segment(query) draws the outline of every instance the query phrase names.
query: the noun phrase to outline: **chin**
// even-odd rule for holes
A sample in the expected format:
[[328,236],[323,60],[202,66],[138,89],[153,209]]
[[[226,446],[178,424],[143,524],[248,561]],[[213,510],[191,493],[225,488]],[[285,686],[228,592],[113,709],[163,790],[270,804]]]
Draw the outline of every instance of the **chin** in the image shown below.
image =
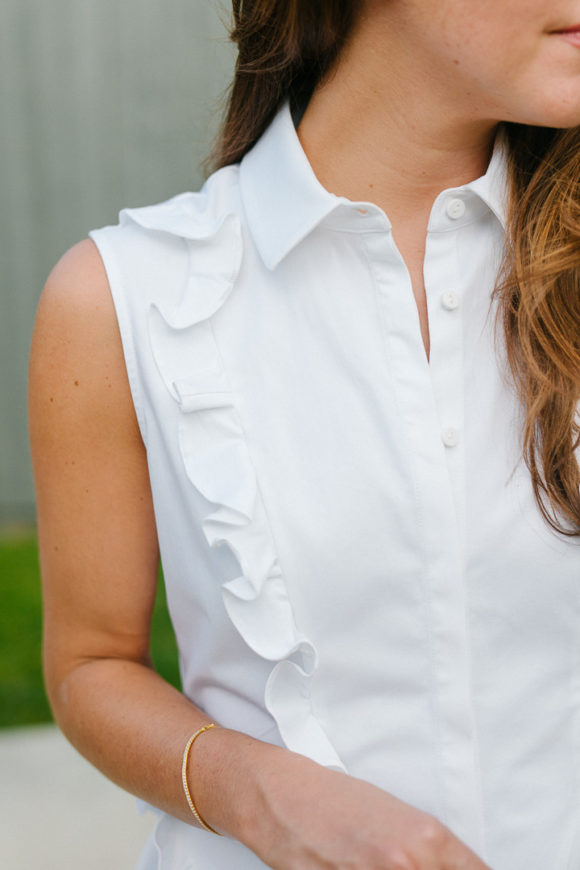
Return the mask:
[[560,117],[556,117],[550,124],[543,125],[561,129],[571,129],[576,127],[580,127],[580,109],[574,113],[570,113],[564,114]]
[[530,125],[562,129],[567,129],[580,126],[580,102],[577,88],[574,98],[564,102],[561,98],[556,105],[552,101],[547,105],[535,106],[527,113],[518,112],[512,120],[518,123]]

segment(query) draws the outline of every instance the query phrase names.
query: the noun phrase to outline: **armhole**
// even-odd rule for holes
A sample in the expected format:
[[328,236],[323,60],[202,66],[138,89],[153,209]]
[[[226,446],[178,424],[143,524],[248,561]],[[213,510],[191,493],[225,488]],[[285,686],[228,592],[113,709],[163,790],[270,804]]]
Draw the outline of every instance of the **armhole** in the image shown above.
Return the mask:
[[143,442],[147,447],[147,424],[142,390],[138,373],[138,365],[134,342],[134,332],[127,302],[127,296],[114,250],[107,240],[108,231],[114,231],[118,227],[106,227],[90,231],[88,234],[96,246],[103,263],[106,272],[121,336],[125,364],[138,424]]

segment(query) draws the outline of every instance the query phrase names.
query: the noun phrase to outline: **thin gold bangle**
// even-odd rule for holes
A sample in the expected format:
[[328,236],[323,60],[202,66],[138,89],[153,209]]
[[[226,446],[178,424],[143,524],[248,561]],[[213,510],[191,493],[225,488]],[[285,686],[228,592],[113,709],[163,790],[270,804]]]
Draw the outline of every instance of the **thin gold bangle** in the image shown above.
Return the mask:
[[190,809],[193,815],[202,828],[219,836],[222,836],[203,820],[196,808],[189,789],[187,778],[187,768],[188,760],[191,748],[196,739],[204,732],[215,727],[215,722],[200,728],[190,737],[186,745],[183,756],[182,771],[182,781],[185,794]]

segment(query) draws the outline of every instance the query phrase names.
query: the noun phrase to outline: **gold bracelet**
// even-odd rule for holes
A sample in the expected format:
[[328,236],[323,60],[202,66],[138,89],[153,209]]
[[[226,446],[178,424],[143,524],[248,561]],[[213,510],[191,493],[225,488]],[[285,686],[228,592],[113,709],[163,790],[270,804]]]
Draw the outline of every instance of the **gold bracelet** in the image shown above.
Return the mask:
[[200,728],[189,738],[184,751],[182,767],[182,779],[183,787],[188,804],[193,815],[202,828],[219,836],[222,836],[204,821],[197,810],[193,801],[189,788],[187,780],[187,767],[189,755],[192,746],[196,739],[204,732],[215,727],[215,723],[211,723]]

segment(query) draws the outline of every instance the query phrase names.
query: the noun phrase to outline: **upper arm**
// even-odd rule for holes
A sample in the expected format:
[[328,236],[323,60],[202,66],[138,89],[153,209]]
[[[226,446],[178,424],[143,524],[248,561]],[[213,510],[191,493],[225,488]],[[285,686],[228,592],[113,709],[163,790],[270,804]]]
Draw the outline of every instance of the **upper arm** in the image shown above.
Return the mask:
[[40,553],[44,595],[44,655],[47,686],[51,699],[68,672],[78,664],[96,657],[117,657],[148,662],[150,620],[156,591],[158,551],[145,449],[140,436],[123,357],[121,339],[105,270],[93,241],[85,240],[67,252],[49,276],[38,307],[31,354],[29,388],[30,435],[37,497]]

